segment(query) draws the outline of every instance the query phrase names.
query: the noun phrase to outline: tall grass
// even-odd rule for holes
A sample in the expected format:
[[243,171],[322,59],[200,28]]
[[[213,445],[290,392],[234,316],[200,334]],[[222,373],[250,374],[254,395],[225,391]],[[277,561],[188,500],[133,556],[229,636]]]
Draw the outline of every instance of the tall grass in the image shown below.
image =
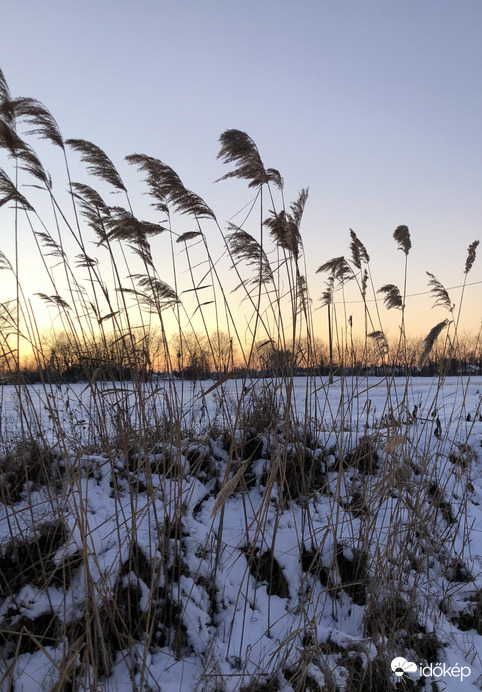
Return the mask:
[[[253,197],[241,223],[223,227],[213,211],[164,161],[140,153],[125,158],[143,177],[153,210],[140,220],[119,170],[99,147],[82,139],[64,139],[53,116],[36,99],[12,97],[0,72],[0,141],[10,172],[0,171],[2,222],[13,227],[15,260],[0,253],[1,269],[13,288],[13,299],[2,298],[0,354],[16,394],[15,420],[1,429],[0,648],[0,689],[11,690],[35,669],[42,689],[113,689],[128,680],[134,689],[174,689],[169,669],[186,672],[179,689],[220,690],[395,690],[389,662],[396,654],[428,663],[442,659],[449,627],[480,630],[481,581],[467,562],[472,474],[478,457],[472,441],[481,410],[466,407],[469,383],[460,378],[458,405],[450,411],[443,396],[443,371],[424,401],[415,400],[409,367],[401,386],[390,363],[408,363],[405,309],[411,241],[408,227],[399,225],[393,237],[405,255],[403,288],[385,284],[377,293],[367,249],[352,230],[349,259],[339,256],[319,266],[328,277],[322,300],[330,314],[330,340],[341,364],[348,364],[355,349],[346,304],[334,301],[335,291],[355,281],[364,304],[363,353],[374,352],[386,393],[382,410],[373,410],[371,381],[330,365],[330,378],[321,379],[301,228],[309,191],[302,189],[294,203],[285,205],[281,173],[266,167],[252,138],[236,129],[221,134],[219,158],[233,168],[222,177],[244,180]],[[51,347],[36,318],[35,299],[23,293],[20,243],[35,244],[46,284],[36,292],[62,336]],[[444,331],[447,362],[456,354],[463,294],[456,313],[443,285],[431,274],[430,285],[437,305],[451,313],[428,332],[418,362],[421,368]],[[68,196],[61,195],[26,137],[40,137],[61,150]],[[380,292],[386,308],[400,310],[400,339],[390,348],[384,332]],[[83,387],[61,386],[68,358],[82,366]],[[35,389],[22,380],[22,359],[29,353],[42,381]],[[80,157],[91,177],[91,184],[72,181],[71,172]],[[218,378],[207,383],[184,376],[206,371],[205,359],[213,363]],[[304,397],[297,397],[296,361],[305,364]],[[262,626],[252,624],[258,598],[265,605]],[[145,376],[159,366],[170,376],[160,383]],[[464,283],[475,259],[477,241],[469,247]],[[236,278],[234,294],[227,289],[225,260]],[[222,242],[220,257],[211,250],[214,233]],[[478,656],[468,647],[462,654],[475,666]],[[254,377],[261,362],[271,378]],[[110,191],[117,192],[118,206],[105,202]],[[467,583],[474,589],[460,606]],[[234,379],[235,356],[241,377]],[[398,688],[412,689],[406,679]]]

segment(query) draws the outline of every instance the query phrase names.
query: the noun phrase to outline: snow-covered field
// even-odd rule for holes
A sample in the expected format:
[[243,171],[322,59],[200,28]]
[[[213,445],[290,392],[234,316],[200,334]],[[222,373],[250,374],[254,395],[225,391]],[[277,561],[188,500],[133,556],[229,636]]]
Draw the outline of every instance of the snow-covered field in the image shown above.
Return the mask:
[[[230,380],[223,384],[159,381],[143,395],[144,407],[137,406],[139,393],[128,385],[65,385],[50,388],[24,387],[20,393],[12,385],[1,388],[0,442],[7,451],[23,432],[51,445],[48,480],[38,476],[18,490],[3,480],[0,518],[0,691],[68,689],[188,691],[193,690],[358,690],[411,689],[482,690],[482,377],[389,381],[371,378],[333,382],[295,378],[292,392],[274,382]],[[120,406],[132,417],[134,430],[152,420],[178,416],[184,436],[158,442],[136,457],[95,448],[99,426],[107,423],[115,434]],[[252,415],[263,391],[283,409],[289,397],[305,435],[302,441],[281,414],[280,426],[265,434],[254,430],[249,441],[226,435],[237,415]],[[401,677],[390,671],[391,660],[402,656],[407,671]],[[96,670],[85,651],[96,649],[101,663]],[[113,631],[101,627],[115,608]],[[89,625],[103,641],[85,639]],[[44,541],[43,558],[34,546]]]
[[[53,385],[47,388],[40,385],[26,386],[19,388],[9,385],[0,388],[0,435],[2,439],[16,437],[22,424],[22,417],[19,412],[19,398],[26,412],[22,425],[33,424],[54,437],[58,428],[52,419],[59,412],[63,430],[70,436],[85,440],[93,422],[107,411],[114,419],[116,410],[121,404],[136,417],[137,389],[129,382],[112,384],[96,383],[93,397],[91,388],[86,383]],[[404,400],[406,382],[404,378],[396,378],[390,381],[388,397],[386,380],[378,377],[335,379],[329,386],[327,378],[297,378],[293,379],[294,405],[300,417],[305,415],[306,397],[308,392],[309,415],[316,417],[316,424],[325,429],[347,418],[355,430],[363,430],[367,421],[374,425],[389,412],[388,405],[396,406]],[[164,410],[166,399],[175,400],[178,406],[177,411],[186,424],[201,428],[216,416],[217,396],[221,389],[223,397],[235,405],[241,399],[257,392],[262,388],[277,388],[276,383],[263,379],[244,380],[232,379],[213,389],[212,380],[198,381],[160,380],[146,386],[146,398],[149,408],[158,412]],[[436,407],[438,417],[444,425],[450,424],[459,436],[469,432],[481,432],[475,413],[479,411],[482,394],[482,375],[469,378],[446,377],[441,388],[437,378],[413,378],[408,381],[407,398],[409,414],[416,405],[420,418],[431,413]],[[471,415],[472,423],[465,425],[467,413]],[[283,402],[285,392],[278,393]]]

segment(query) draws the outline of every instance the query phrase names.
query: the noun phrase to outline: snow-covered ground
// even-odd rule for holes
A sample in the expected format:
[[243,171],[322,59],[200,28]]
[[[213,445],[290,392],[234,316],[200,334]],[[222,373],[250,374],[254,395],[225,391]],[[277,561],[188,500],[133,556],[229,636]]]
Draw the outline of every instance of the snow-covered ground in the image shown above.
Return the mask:
[[[394,380],[388,384],[377,377],[328,381],[295,378],[292,393],[272,382],[231,380],[213,389],[213,382],[156,382],[147,396],[149,414],[158,419],[171,401],[170,415],[178,415],[192,435],[179,441],[176,451],[160,443],[135,469],[121,453],[114,460],[100,450],[87,453],[81,449],[96,436],[96,419],[110,411],[113,432],[119,405],[138,416],[137,393],[130,385],[96,386],[94,393],[84,384],[50,388],[26,387],[19,393],[13,385],[1,388],[0,442],[8,447],[22,430],[47,437],[54,450],[57,483],[31,485],[13,502],[0,505],[0,557],[5,571],[9,560],[27,575],[14,581],[18,588],[11,594],[2,579],[0,595],[0,627],[7,631],[0,640],[0,690],[51,690],[69,654],[80,671],[82,659],[66,632],[85,617],[93,598],[100,612],[116,595],[135,594],[135,613],[141,627],[130,650],[113,650],[111,667],[96,684],[84,668],[84,690],[240,690],[257,680],[260,689],[306,690],[381,689],[379,682],[395,657],[409,658],[403,678],[390,673],[394,689],[412,679],[427,689],[472,690],[482,688],[482,377],[465,378]],[[225,401],[232,415],[252,408],[262,389],[283,405],[292,396],[298,420],[305,420],[312,433],[300,458],[298,441],[284,428],[258,437],[252,455],[235,459],[219,430],[227,426]],[[42,583],[32,565],[19,565],[20,546],[33,540],[39,526],[55,533],[49,564],[53,573],[69,566],[69,580]],[[22,648],[20,627],[33,628],[46,613],[55,619],[50,638]],[[70,461],[58,452],[59,421],[71,450]],[[285,476],[275,475],[273,459],[284,459]],[[165,462],[169,454],[179,462],[175,470]],[[369,680],[360,672],[371,669]],[[300,459],[308,461],[300,473]]]
[[[44,432],[49,431],[55,436],[57,428],[53,420],[60,411],[63,430],[71,437],[86,436],[89,425],[107,410],[113,419],[120,404],[136,416],[137,389],[130,383],[100,383],[95,383],[94,392],[86,383],[53,385],[46,388],[41,385],[18,387],[10,385],[0,387],[0,439],[16,437],[22,424],[32,426],[32,422]],[[406,380],[402,378],[392,378],[388,387],[385,379],[377,377],[336,379],[328,386],[328,378],[311,378],[299,377],[293,379],[293,397],[300,419],[305,415],[306,399],[308,394],[309,415],[316,417],[316,425],[330,427],[344,418],[361,431],[367,422],[372,425],[389,413],[388,404],[394,407],[405,398]],[[164,410],[166,399],[177,401],[179,414],[186,423],[202,428],[216,417],[218,395],[222,394],[231,404],[233,411],[238,401],[259,393],[261,388],[277,390],[281,403],[287,398],[276,383],[265,379],[232,379],[215,388],[212,380],[195,381],[161,380],[146,386],[148,407],[158,412]],[[479,432],[475,413],[479,410],[482,394],[482,376],[467,377],[446,377],[441,388],[438,378],[413,378],[409,380],[407,395],[409,413],[416,405],[419,418],[436,410],[442,424],[461,425],[466,431],[475,425],[475,430]],[[463,426],[467,414],[471,414],[472,424]],[[25,411],[24,417],[19,414],[19,398]]]

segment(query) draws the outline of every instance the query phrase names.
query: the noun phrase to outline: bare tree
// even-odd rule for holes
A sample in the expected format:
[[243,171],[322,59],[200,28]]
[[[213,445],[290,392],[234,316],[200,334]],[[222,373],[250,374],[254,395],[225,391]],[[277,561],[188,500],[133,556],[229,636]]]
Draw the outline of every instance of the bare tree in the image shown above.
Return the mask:
[[171,346],[172,356],[177,365],[178,370],[185,378],[192,379],[200,379],[208,377],[211,371],[212,354],[208,338],[204,334],[192,331],[177,333],[171,340]]
[[233,339],[228,333],[218,330],[217,332],[211,333],[209,339],[212,352],[215,370],[220,373],[226,373],[232,371],[237,357],[237,346]]

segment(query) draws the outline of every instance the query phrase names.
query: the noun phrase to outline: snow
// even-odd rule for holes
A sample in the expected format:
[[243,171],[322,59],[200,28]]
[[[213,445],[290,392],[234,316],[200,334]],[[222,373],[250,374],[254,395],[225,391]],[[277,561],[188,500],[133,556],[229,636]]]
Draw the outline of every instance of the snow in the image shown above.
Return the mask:
[[[52,561],[59,566],[68,556],[85,555],[85,567],[74,571],[69,587],[25,585],[18,593],[0,597],[0,619],[10,628],[23,618],[33,620],[44,613],[55,613],[61,624],[81,616],[87,606],[87,574],[99,604],[108,600],[130,555],[133,535],[139,550],[155,564],[167,553],[182,556],[183,568],[174,582],[167,584],[166,569],[161,570],[158,588],[167,589],[173,602],[180,603],[185,634],[177,654],[166,644],[148,648],[140,642],[131,651],[117,652],[110,675],[99,681],[98,690],[132,689],[174,692],[214,688],[222,682],[227,692],[238,690],[255,678],[265,682],[273,672],[295,665],[305,651],[307,672],[322,688],[326,681],[316,652],[309,654],[308,634],[324,647],[324,665],[331,665],[334,681],[343,689],[348,673],[337,657],[337,651],[356,652],[366,662],[376,657],[376,645],[362,633],[367,604],[352,594],[335,571],[328,589],[315,569],[300,569],[300,545],[318,560],[319,569],[329,569],[338,547],[350,565],[365,545],[400,585],[400,598],[417,599],[416,610],[426,633],[434,632],[443,644],[442,655],[446,666],[470,665],[471,673],[465,680],[446,680],[447,689],[482,690],[482,635],[472,628],[462,632],[456,625],[456,615],[482,604],[482,463],[481,377],[446,379],[441,387],[435,379],[411,379],[406,408],[396,408],[404,399],[405,380],[394,380],[388,398],[386,385],[377,378],[315,383],[309,409],[319,436],[313,459],[325,475],[326,487],[299,502],[281,495],[280,487],[261,483],[270,471],[266,451],[281,440],[264,436],[260,456],[252,466],[257,483],[242,492],[234,491],[214,515],[215,481],[197,479],[187,458],[189,449],[211,454],[223,479],[228,456],[220,438],[202,441],[208,423],[215,422],[218,390],[202,395],[213,383],[156,382],[153,386],[153,416],[163,411],[164,388],[174,389],[183,416],[197,421],[199,437],[183,441],[182,467],[173,478],[140,470],[136,478],[148,489],[134,493],[129,481],[122,486],[124,463],[120,457],[113,464],[102,453],[82,454],[78,451],[95,435],[96,396],[102,396],[114,411],[120,395],[127,404],[137,393],[128,385],[106,387],[93,396],[85,384],[53,387],[47,393],[39,386],[21,388],[21,397],[38,422],[36,431],[46,434],[53,447],[59,442],[54,410],[61,410],[61,427],[70,439],[75,469],[62,493],[56,496],[45,487],[33,488],[15,503],[0,505],[0,558],[15,543],[33,539],[36,527],[62,518],[69,536],[56,550]],[[15,679],[15,690],[51,690],[67,648],[66,641],[13,657],[10,649],[0,646],[0,691],[7,692],[9,678]],[[349,465],[341,474],[339,451],[353,451],[363,435],[377,434],[380,472],[362,474]],[[21,425],[16,388],[4,386],[0,418],[0,442],[7,444],[18,437]],[[289,588],[272,588],[261,570],[262,556],[270,550]],[[139,585],[141,612],[148,612],[151,585],[133,571],[122,574],[122,586]],[[424,572],[402,570],[396,561],[412,550],[414,561],[424,559]],[[295,378],[294,394],[300,418],[304,414],[306,379]],[[462,562],[471,580],[447,579],[447,565],[455,560]],[[244,386],[234,380],[223,385],[226,395],[239,402]],[[414,531],[412,522],[437,500],[439,509]],[[368,573],[382,596],[387,575]],[[422,480],[431,489],[422,506],[417,487]],[[165,524],[178,527],[174,535],[166,535]],[[170,450],[153,451],[152,462]],[[112,492],[114,477],[119,478],[118,492]],[[393,657],[405,655],[405,651],[392,651]],[[443,435],[436,436],[438,418]],[[294,689],[285,679],[282,689]]]

